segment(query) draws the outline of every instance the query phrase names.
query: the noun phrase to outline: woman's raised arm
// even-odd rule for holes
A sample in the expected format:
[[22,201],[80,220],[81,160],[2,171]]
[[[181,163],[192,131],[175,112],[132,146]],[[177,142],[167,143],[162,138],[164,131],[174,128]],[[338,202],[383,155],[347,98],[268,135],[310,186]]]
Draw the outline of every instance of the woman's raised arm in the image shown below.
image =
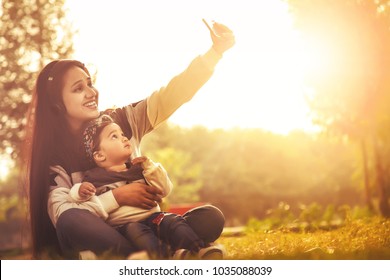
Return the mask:
[[235,38],[233,32],[223,24],[214,23],[213,30],[210,34],[213,44],[211,48],[204,55],[196,57],[190,64],[187,69],[172,79],[168,84],[168,85],[153,93],[147,100],[147,115],[152,126],[155,127],[167,119],[182,105],[192,99],[192,98],[196,93],[209,79],[212,75],[215,67],[218,62],[222,57],[223,53],[232,47],[235,43]]

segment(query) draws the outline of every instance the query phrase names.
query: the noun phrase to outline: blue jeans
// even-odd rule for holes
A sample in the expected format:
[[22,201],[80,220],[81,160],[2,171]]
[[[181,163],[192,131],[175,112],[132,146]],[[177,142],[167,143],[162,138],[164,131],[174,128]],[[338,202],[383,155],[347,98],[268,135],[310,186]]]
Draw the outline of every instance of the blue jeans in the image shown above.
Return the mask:
[[[90,250],[97,254],[101,254],[107,252],[115,256],[121,257],[125,257],[134,252],[138,251],[137,247],[131,243],[115,228],[107,224],[100,218],[95,216],[87,210],[73,208],[68,210],[61,214],[57,222],[56,228],[57,236],[59,241],[63,256],[68,259],[77,258],[79,251]],[[217,208],[210,205],[195,208],[184,214],[183,217],[186,222],[193,230],[198,237],[206,244],[214,241],[219,237],[222,232],[225,220],[221,211]]]
[[181,248],[196,252],[205,247],[205,242],[201,239],[200,239],[182,216],[170,213],[162,212],[156,212],[151,215],[142,221],[129,223],[121,227],[120,230],[127,238],[133,244],[140,250],[146,250],[151,258],[162,259],[168,258],[171,253]]

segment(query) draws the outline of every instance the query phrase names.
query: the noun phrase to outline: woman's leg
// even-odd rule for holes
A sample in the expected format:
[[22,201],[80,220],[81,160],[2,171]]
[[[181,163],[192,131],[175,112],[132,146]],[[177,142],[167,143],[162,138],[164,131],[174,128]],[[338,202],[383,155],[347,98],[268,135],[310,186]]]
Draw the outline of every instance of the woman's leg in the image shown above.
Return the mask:
[[61,214],[57,222],[56,229],[57,235],[64,257],[69,258],[78,258],[78,251],[90,250],[97,254],[101,254],[106,252],[111,254],[114,256],[126,257],[131,253],[135,251],[135,249],[126,238],[119,233],[116,229],[107,224],[101,219],[91,213],[87,210],[73,208],[68,210]]
[[213,242],[220,237],[224,226],[225,220],[223,213],[216,207],[209,205],[197,207],[186,212],[183,216],[186,221],[198,236],[207,244]]

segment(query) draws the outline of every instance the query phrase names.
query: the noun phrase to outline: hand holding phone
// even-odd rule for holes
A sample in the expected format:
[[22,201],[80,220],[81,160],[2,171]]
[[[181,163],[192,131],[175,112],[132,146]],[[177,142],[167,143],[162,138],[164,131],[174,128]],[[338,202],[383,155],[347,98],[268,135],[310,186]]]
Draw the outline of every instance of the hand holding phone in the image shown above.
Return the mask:
[[235,43],[235,37],[232,31],[226,26],[222,24],[214,22],[213,23],[212,25],[208,23],[205,19],[202,19],[202,20],[210,32],[211,38],[213,42],[213,47],[216,51],[222,55],[225,51],[231,48]]
[[206,26],[209,30],[212,35],[217,36],[217,35],[209,23],[203,18],[202,20]]

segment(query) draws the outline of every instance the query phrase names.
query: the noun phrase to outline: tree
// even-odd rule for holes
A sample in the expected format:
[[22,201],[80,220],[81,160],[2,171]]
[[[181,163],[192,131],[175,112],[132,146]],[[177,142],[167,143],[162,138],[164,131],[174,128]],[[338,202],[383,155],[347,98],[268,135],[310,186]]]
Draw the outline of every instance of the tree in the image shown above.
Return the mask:
[[26,123],[26,116],[36,78],[39,70],[50,60],[61,58],[68,58],[73,52],[72,36],[75,32],[66,17],[66,11],[64,7],[65,0],[24,0],[18,1],[2,0],[0,14],[0,113],[0,154],[6,154],[16,161],[21,153]]
[[311,135],[297,131],[286,136],[274,134],[257,129],[242,129],[238,128],[227,130],[220,129],[212,130],[202,127],[184,128],[167,123],[149,134],[142,141],[142,152],[163,165],[174,184],[173,192],[166,200],[172,203],[194,202],[198,201],[209,202],[221,209],[229,225],[244,224],[252,217],[261,218],[266,217],[268,210],[277,207],[281,201],[291,206],[290,211],[298,212],[301,206],[315,202],[323,206],[332,204],[336,207],[344,204],[361,205],[361,195],[358,188],[354,188],[354,154],[350,144],[319,135]]
[[[362,166],[367,198],[366,199],[368,206],[372,207],[371,198],[370,182],[376,185],[378,190],[382,215],[390,216],[387,189],[390,182],[390,177],[385,172],[390,166],[389,156],[390,124],[390,84],[388,78],[390,74],[390,32],[389,25],[390,13],[388,1],[364,0],[314,0],[310,1],[302,0],[288,0],[298,28],[306,39],[307,46],[315,46],[318,55],[312,59],[326,59],[321,66],[311,72],[307,82],[315,93],[309,100],[313,115],[313,120],[329,132],[354,141],[361,150],[363,162]],[[322,48],[322,52],[317,51]]]

